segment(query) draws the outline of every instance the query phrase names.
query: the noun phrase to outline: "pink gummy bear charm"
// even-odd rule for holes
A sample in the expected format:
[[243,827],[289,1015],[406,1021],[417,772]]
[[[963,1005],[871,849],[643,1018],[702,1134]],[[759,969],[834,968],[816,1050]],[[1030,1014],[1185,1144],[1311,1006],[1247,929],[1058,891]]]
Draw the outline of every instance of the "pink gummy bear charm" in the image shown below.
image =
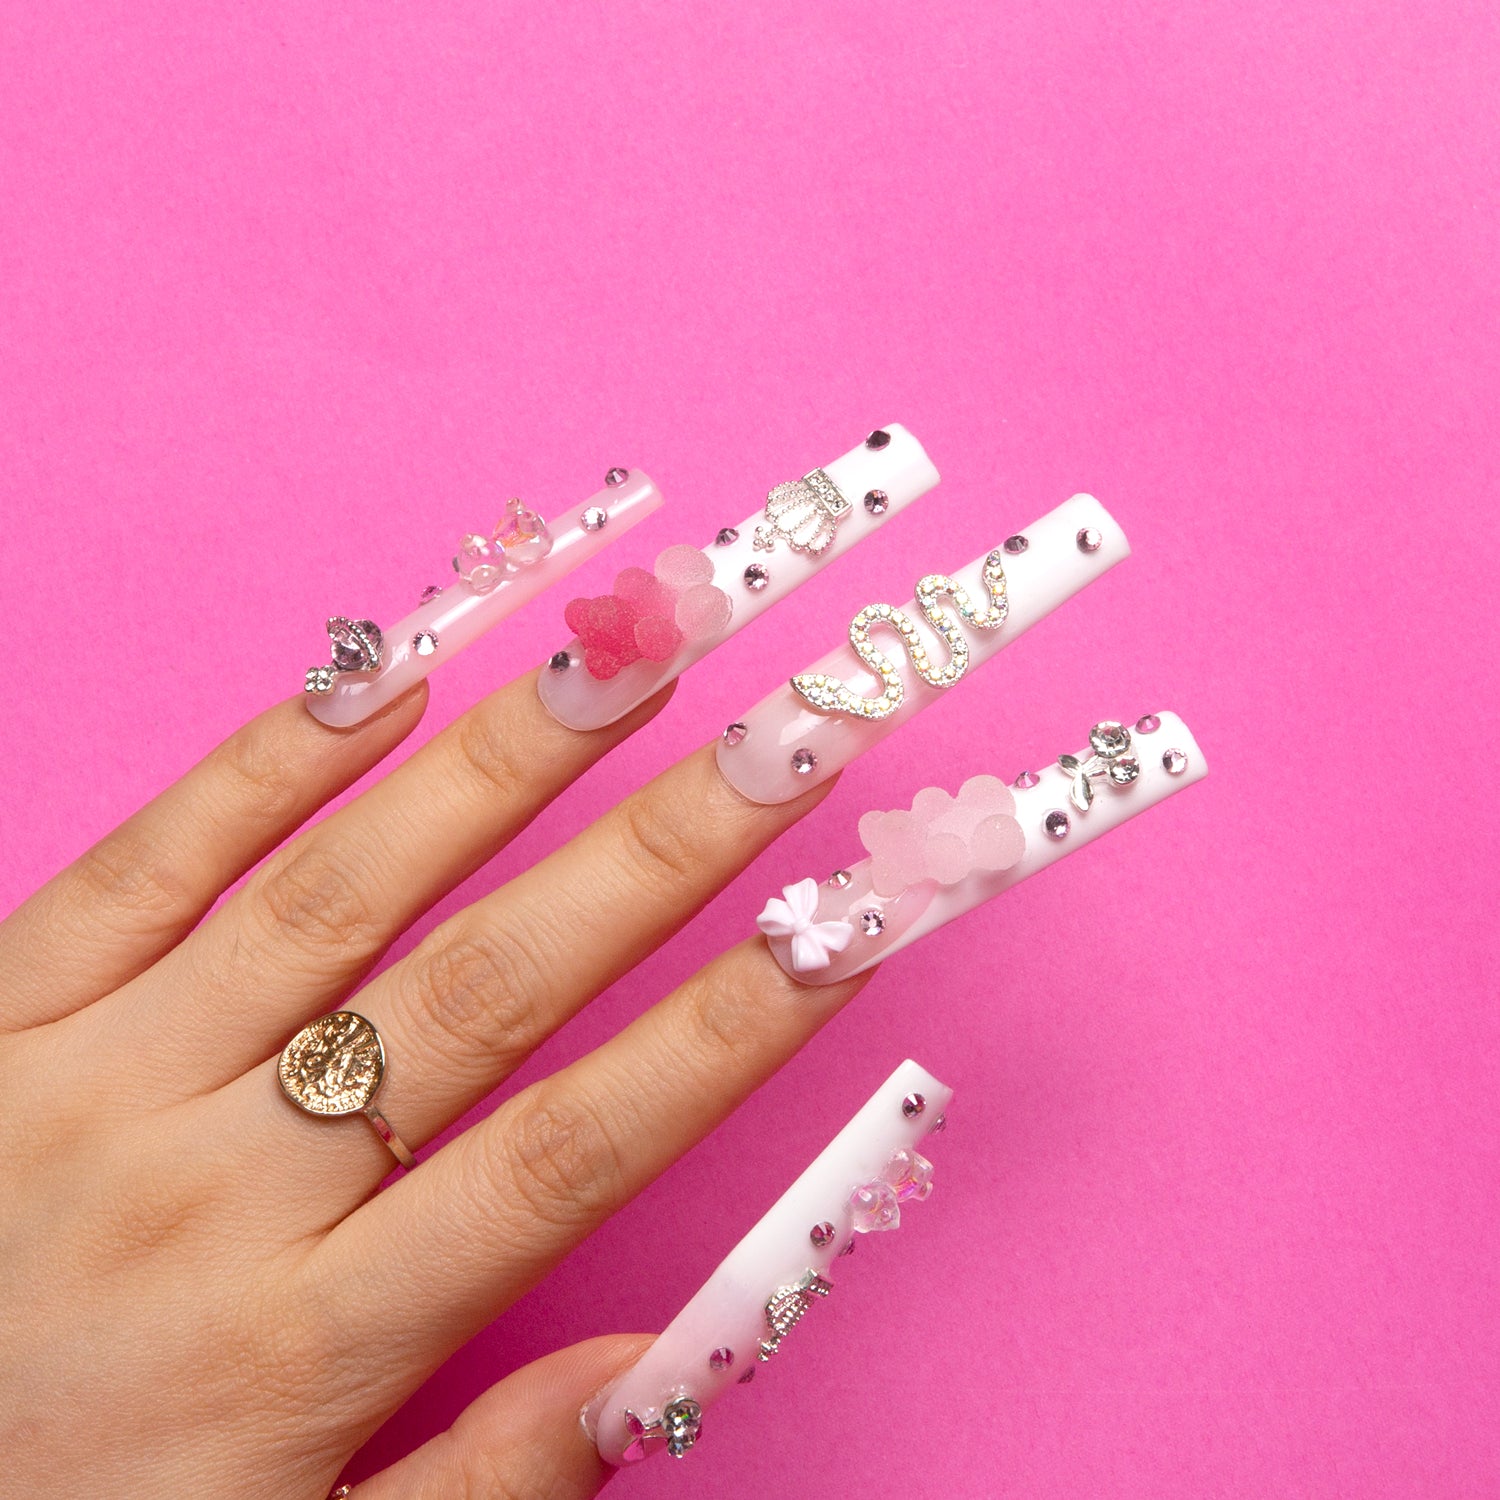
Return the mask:
[[670,660],[685,643],[727,626],[732,610],[729,596],[712,584],[713,564],[699,549],[677,545],[660,553],[653,573],[641,568],[625,569],[617,576],[612,594],[598,598],[572,600],[564,611],[565,621],[582,643],[585,667],[595,679],[606,680],[641,658],[660,663]]
[[1010,789],[995,776],[977,776],[964,783],[956,798],[939,788],[927,788],[917,793],[910,811],[870,812],[859,819],[859,837],[872,859],[872,885],[877,894],[890,898],[925,880],[951,886],[976,871],[998,872],[1016,865],[1025,849],[1024,833],[1014,815],[1015,805]]

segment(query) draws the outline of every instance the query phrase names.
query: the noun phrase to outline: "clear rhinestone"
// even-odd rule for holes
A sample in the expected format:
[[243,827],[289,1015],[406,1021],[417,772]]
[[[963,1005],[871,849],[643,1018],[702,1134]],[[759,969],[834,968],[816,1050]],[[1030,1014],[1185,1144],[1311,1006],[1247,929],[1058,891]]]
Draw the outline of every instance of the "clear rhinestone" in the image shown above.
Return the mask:
[[1084,552],[1089,553],[1096,552],[1102,545],[1103,537],[1097,529],[1087,527],[1079,530],[1076,535],[1076,542],[1079,549]]
[[423,589],[419,599],[419,604],[425,605],[440,596],[443,591],[440,585],[430,584]]
[[438,644],[438,636],[434,631],[424,630],[416,633],[412,640],[412,648],[418,655],[426,657],[431,655],[436,651]]
[[1031,770],[1026,770],[1016,776],[1012,784],[1017,789],[1030,789],[1038,785],[1040,779],[1037,773]]
[[1109,762],[1107,774],[1110,782],[1117,786],[1128,786],[1136,780],[1140,772],[1140,764],[1134,756],[1117,758]]
[[1134,727],[1138,733],[1147,734],[1153,733],[1160,728],[1160,718],[1152,713],[1139,718]]
[[825,1247],[833,1241],[836,1235],[836,1228],[832,1223],[825,1221],[813,1226],[809,1234],[809,1238],[814,1246],[820,1248]]
[[884,931],[885,922],[882,913],[872,908],[861,912],[858,920],[862,930],[866,936],[873,937],[880,935]]
[[886,492],[874,488],[864,496],[863,504],[867,512],[873,516],[883,515],[889,507],[889,498]]
[[562,672],[568,670],[572,665],[572,656],[565,650],[554,653],[549,660],[549,669],[555,672]]
[[1018,555],[1026,551],[1029,546],[1028,538],[1023,534],[1014,534],[1007,538],[1003,544],[1005,552],[1014,555]]
[[590,532],[595,532],[604,528],[608,520],[608,515],[604,508],[596,506],[585,508],[580,518],[584,529]]
[[940,1113],[934,1122],[931,1128],[934,1133],[940,1133],[944,1131],[946,1127],[946,1115]]
[[852,875],[847,869],[841,869],[833,872],[828,878],[826,884],[836,889],[846,889],[852,882]]
[[743,579],[746,586],[753,591],[758,592],[764,589],[768,583],[770,578],[769,570],[761,563],[753,563],[744,570]]
[[755,1373],[755,1366],[751,1364],[738,1379],[737,1383],[746,1384],[753,1380]]
[[611,487],[616,487],[624,483],[629,478],[629,471],[621,467],[616,466],[609,469],[605,476],[605,485]]
[[919,1093],[914,1092],[906,1095],[902,1102],[902,1113],[906,1118],[911,1119],[917,1118],[924,1112],[926,1105],[925,1097]]
[[710,1368],[716,1371],[726,1370],[734,1364],[734,1352],[726,1346],[721,1346],[712,1351],[708,1361]]
[[866,448],[878,451],[888,446],[891,440],[890,434],[886,430],[877,429],[869,434],[864,441]]
[[1164,769],[1170,774],[1175,776],[1183,773],[1187,769],[1188,757],[1184,752],[1176,748],[1172,748],[1163,753],[1162,762]]
[[1049,837],[1055,840],[1062,840],[1070,830],[1070,820],[1067,813],[1058,809],[1048,811],[1044,818],[1043,824],[1044,830]]
[[739,745],[746,737],[748,733],[748,727],[743,721],[736,721],[729,724],[722,732],[721,738],[725,745],[731,747]]
[[1117,721],[1104,721],[1094,725],[1090,732],[1090,744],[1095,753],[1104,757],[1121,756],[1130,746],[1129,732]]
[[803,747],[794,751],[791,757],[790,763],[794,772],[799,775],[808,775],[816,768],[818,761],[816,754],[809,749]]
[[738,540],[739,532],[735,527],[725,527],[720,529],[716,535],[715,544],[720,547],[729,546]]

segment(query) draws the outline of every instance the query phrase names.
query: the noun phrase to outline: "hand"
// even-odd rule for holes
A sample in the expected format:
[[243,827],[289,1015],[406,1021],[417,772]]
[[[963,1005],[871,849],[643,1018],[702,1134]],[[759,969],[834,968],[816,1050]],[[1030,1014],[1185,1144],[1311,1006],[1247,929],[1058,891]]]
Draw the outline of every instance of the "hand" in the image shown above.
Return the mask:
[[[0,924],[0,1093],[8,1125],[0,1163],[1,1495],[323,1499],[351,1454],[445,1358],[540,1279],[587,1234],[713,1128],[861,987],[862,978],[808,990],[786,977],[757,939],[723,955],[593,1053],[525,1089],[380,1192],[393,1158],[365,1120],[313,1118],[284,1097],[275,1066],[286,1040],[313,1017],[347,1005],[379,1028],[388,1065],[379,1108],[417,1150],[501,1084],[551,1032],[675,931],[832,785],[780,806],[754,806],[727,787],[707,750],[690,755],[549,857],[436,928],[408,957],[365,982],[385,948],[427,909],[484,863],[575,778],[662,707],[664,694],[610,728],[584,734],[562,728],[541,708],[530,676],[491,696],[353,802],[282,847],[210,916],[221,893],[405,738],[423,713],[425,687],[352,732],[329,731],[291,702],[257,718]],[[566,1349],[512,1375],[473,1405],[449,1432],[355,1489],[358,1500],[498,1494],[591,1495],[609,1475],[577,1424],[580,1407],[640,1354],[648,1339],[621,1334]]]

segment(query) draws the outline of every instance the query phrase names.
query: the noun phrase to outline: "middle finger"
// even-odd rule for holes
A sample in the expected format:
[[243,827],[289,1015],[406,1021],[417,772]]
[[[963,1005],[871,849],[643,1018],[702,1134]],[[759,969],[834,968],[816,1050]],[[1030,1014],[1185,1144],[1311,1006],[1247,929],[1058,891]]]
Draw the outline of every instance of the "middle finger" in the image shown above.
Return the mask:
[[[679,929],[781,833],[815,807],[835,784],[831,780],[788,803],[769,806],[748,802],[726,784],[706,746],[663,773],[549,857],[438,927],[408,957],[373,980],[350,1005],[379,1030],[390,1066],[378,1107],[409,1147],[420,1147],[494,1089],[570,1017]],[[303,1114],[282,1098],[272,1058],[220,1093],[235,1118],[232,1128],[257,1154],[284,1149],[289,1163],[314,1188],[307,1199],[319,1224],[341,1216],[389,1172],[392,1161],[373,1132],[356,1121],[338,1125]],[[272,1173],[280,1196],[288,1174]]]

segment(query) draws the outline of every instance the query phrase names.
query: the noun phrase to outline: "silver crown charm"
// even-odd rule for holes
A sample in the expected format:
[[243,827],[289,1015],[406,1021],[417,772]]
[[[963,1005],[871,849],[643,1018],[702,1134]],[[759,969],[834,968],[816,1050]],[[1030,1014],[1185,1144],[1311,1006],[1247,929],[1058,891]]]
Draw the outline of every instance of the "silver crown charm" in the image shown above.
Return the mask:
[[765,507],[766,522],[757,527],[753,542],[756,550],[771,551],[777,539],[784,541],[792,550],[816,555],[822,553],[834,540],[839,523],[851,512],[852,505],[827,473],[819,468],[800,480],[783,483],[770,490]]

